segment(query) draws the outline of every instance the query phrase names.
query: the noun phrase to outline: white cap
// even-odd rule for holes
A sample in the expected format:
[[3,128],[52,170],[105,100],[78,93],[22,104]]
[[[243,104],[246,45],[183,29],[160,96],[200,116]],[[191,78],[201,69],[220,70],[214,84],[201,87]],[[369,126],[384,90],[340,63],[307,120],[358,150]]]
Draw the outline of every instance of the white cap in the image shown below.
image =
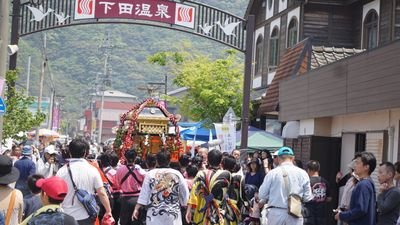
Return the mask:
[[44,149],[44,153],[47,153],[51,155],[54,154],[58,154],[58,152],[56,150],[54,145],[50,145],[48,146]]
[[275,151],[272,155],[273,156],[278,156],[278,154],[279,150]]

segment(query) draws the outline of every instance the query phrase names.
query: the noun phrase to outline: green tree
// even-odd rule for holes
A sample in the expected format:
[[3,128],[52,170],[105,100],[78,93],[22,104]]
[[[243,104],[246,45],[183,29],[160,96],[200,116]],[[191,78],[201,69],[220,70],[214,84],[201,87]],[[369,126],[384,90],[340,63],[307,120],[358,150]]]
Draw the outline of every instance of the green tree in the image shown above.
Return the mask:
[[22,138],[17,135],[21,132],[25,132],[35,127],[39,126],[45,119],[45,113],[36,113],[34,114],[28,110],[29,105],[30,105],[34,102],[34,98],[27,96],[22,92],[17,90],[9,84],[17,81],[18,77],[17,71],[7,71],[6,76],[6,81],[8,89],[5,94],[6,99],[5,103],[7,108],[6,109],[6,114],[4,115],[3,132],[3,140],[8,138],[12,138],[18,140]]
[[[242,104],[243,76],[243,65],[239,61],[235,51],[229,50],[224,58],[213,60],[206,56],[200,54],[196,55],[188,55],[187,53],[159,52],[148,58],[149,63],[155,63],[161,66],[169,65],[175,75],[174,84],[180,87],[186,87],[188,92],[182,97],[168,97],[169,101],[177,105],[183,115],[195,121],[205,120],[209,120],[213,122],[221,122],[228,108],[232,107],[237,115],[240,115]],[[173,64],[169,63],[172,60]]]

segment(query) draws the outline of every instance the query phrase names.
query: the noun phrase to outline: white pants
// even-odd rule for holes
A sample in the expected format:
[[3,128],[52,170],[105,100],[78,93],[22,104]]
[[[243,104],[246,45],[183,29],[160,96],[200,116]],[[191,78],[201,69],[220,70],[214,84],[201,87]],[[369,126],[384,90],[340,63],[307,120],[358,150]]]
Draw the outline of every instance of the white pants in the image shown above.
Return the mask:
[[271,208],[270,208],[267,214],[268,221],[268,225],[303,225],[303,218],[296,218],[288,214],[287,209]]

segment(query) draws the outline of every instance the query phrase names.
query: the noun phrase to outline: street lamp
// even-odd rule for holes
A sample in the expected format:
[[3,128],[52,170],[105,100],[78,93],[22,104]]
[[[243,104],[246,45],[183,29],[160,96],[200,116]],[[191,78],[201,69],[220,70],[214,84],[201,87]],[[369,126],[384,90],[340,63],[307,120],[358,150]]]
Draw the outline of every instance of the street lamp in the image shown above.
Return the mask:
[[18,45],[8,45],[7,48],[7,52],[9,56],[10,56],[16,53],[19,49]]

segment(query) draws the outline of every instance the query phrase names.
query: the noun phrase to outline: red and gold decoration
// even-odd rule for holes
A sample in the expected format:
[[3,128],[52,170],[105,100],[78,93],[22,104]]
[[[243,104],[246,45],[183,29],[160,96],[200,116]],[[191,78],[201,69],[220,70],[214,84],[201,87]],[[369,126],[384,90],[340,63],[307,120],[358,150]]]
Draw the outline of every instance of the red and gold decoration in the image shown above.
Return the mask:
[[[179,127],[177,123],[179,119],[179,115],[176,116],[168,112],[162,104],[153,99],[146,99],[145,101],[132,107],[129,111],[120,117],[120,124],[117,131],[116,139],[114,142],[114,149],[119,155],[124,162],[124,153],[131,148],[135,147],[139,156],[144,159],[149,154],[156,154],[160,149],[165,149],[171,152],[171,161],[177,161],[183,150],[179,132]],[[169,134],[169,127],[174,125],[175,133],[173,134]]]

